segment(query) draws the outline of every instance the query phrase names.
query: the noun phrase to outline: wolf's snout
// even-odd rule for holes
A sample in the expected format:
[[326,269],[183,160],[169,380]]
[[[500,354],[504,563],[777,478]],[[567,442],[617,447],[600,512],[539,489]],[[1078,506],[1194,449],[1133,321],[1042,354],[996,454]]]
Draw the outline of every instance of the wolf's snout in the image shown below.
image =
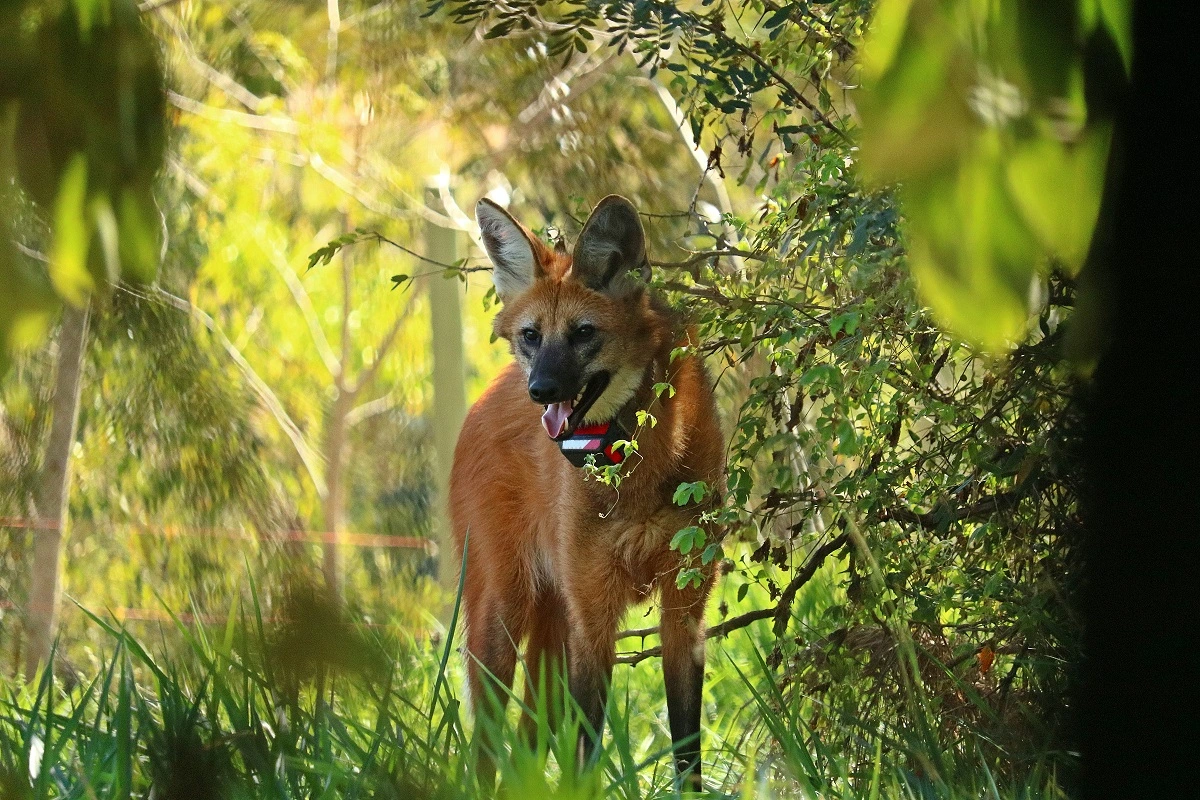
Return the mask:
[[548,404],[562,399],[562,387],[559,381],[548,377],[540,377],[529,382],[528,388],[531,399],[540,404]]

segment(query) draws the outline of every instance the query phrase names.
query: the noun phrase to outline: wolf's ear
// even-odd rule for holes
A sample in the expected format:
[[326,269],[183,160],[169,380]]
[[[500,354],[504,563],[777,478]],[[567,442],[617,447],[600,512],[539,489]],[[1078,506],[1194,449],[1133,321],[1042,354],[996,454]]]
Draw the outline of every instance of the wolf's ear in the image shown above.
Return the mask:
[[485,198],[479,201],[476,207],[476,218],[485,248],[493,265],[492,276],[497,293],[501,300],[506,302],[529,288],[537,277],[540,270],[533,243],[528,232],[509,213],[492,201]]
[[[572,274],[578,280],[593,290],[609,293],[620,293],[640,287],[650,276],[646,254],[645,235],[636,210],[629,200],[617,195],[610,195],[599,202],[589,217],[574,248]],[[630,277],[630,271],[637,273],[637,277]]]

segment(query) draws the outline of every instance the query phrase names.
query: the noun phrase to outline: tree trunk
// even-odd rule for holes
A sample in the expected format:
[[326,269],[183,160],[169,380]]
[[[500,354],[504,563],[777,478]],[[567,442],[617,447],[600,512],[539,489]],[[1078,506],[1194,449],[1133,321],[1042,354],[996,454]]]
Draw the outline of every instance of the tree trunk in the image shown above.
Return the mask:
[[[432,275],[429,285],[431,316],[431,339],[433,354],[433,426],[435,453],[436,498],[433,507],[434,531],[438,545],[438,577],[442,586],[452,593],[457,587],[459,564],[455,557],[446,505],[450,472],[457,438],[466,414],[465,375],[461,319],[460,280]],[[458,259],[458,232],[428,222],[426,230],[426,247],[430,258],[443,263],[455,263]],[[437,189],[429,188],[426,193],[426,204],[434,208],[439,202]]]
[[32,679],[39,666],[49,661],[55,632],[60,587],[60,566],[63,531],[66,522],[71,450],[75,439],[77,425],[84,350],[88,323],[88,307],[76,308],[67,304],[64,312],[59,337],[50,433],[42,466],[42,472],[34,503],[40,524],[34,530],[34,552],[31,567],[28,606],[26,612],[27,647],[25,669],[26,678]]
[[326,423],[324,453],[326,464],[326,490],[323,506],[324,519],[323,574],[326,585],[335,601],[340,602],[343,596],[343,566],[339,538],[344,526],[345,508],[345,470],[348,445],[348,419],[352,398],[345,390],[339,389]]
[[[325,493],[323,498],[324,534],[322,569],[326,586],[334,603],[340,604],[343,598],[343,563],[339,540],[344,524],[344,509],[345,499],[344,470],[347,459],[349,425],[348,416],[354,402],[354,393],[349,375],[352,346],[350,320],[353,306],[352,283],[353,263],[351,250],[343,250],[340,254],[340,271],[342,287],[342,310],[340,323],[339,360],[334,378],[335,397],[324,427]],[[361,137],[361,125],[355,134],[352,164],[355,174]],[[342,211],[343,230],[353,230],[353,222],[349,211]],[[337,35],[333,20],[338,8],[335,0],[330,0],[331,30]]]

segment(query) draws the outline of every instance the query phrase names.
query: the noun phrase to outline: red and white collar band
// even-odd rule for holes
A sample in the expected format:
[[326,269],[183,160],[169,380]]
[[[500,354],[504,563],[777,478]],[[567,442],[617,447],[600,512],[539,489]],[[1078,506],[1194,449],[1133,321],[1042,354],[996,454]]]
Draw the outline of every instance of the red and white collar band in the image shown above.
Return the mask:
[[595,466],[609,466],[619,464],[624,460],[624,455],[613,447],[617,441],[628,440],[629,435],[616,420],[609,422],[578,426],[571,435],[558,441],[559,449],[572,465],[583,468],[588,462],[589,456],[595,456]]

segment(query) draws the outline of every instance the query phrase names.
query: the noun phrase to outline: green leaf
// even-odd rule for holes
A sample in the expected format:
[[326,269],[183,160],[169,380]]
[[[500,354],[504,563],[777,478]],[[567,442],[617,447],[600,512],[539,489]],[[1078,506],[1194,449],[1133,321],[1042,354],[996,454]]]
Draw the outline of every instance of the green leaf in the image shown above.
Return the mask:
[[106,195],[94,196],[88,206],[88,210],[95,228],[105,269],[105,277],[110,284],[117,284],[121,275],[121,261],[119,253],[119,241],[120,235],[115,215]]
[[853,335],[858,326],[860,316],[859,312],[846,312],[831,319],[829,325],[831,336],[836,338],[840,331],[845,330],[847,335]]
[[49,270],[51,280],[57,292],[69,302],[78,307],[96,287],[94,279],[87,269],[87,259],[91,233],[90,216],[86,211],[88,166],[86,156],[77,152],[71,159],[64,173],[55,203],[54,224],[54,239]]
[[742,350],[748,350],[753,343],[755,327],[751,321],[747,321],[743,326],[740,336],[740,346]]
[[698,502],[702,501],[708,492],[707,482],[701,481],[696,482],[683,482],[678,485],[673,495],[673,501],[675,505],[681,506],[685,506],[693,502]]
[[[897,50],[886,59],[888,65],[875,71],[865,70],[864,87],[858,101],[863,120],[860,163],[867,178],[878,183],[887,183],[930,174],[957,158],[962,147],[978,126],[967,102],[966,93],[971,77],[956,72],[958,65],[974,58],[959,44],[961,40],[947,13],[928,9],[903,37]],[[868,39],[868,53],[873,47]]]
[[1040,248],[1007,189],[1000,139],[994,130],[980,136],[957,164],[927,180],[912,180],[901,188],[901,197],[910,226],[909,261],[923,297],[943,323],[990,351],[1003,350],[1022,335],[1028,316],[1027,299]]
[[701,527],[695,526],[689,526],[678,531],[671,540],[670,548],[679,552],[685,555],[689,553],[694,549],[698,549],[705,546],[706,540],[706,535]]
[[86,43],[90,41],[91,30],[98,17],[106,24],[110,23],[111,13],[110,0],[74,0],[73,4],[76,11],[81,39]]
[[883,0],[878,7],[864,51],[864,89],[859,102],[863,120],[861,163],[867,178],[882,183],[901,182],[898,192],[905,219],[909,262],[923,297],[941,322],[985,349],[999,352],[1023,335],[1028,321],[1027,300],[1035,271],[1049,264],[1048,255],[1076,273],[1086,256],[1099,208],[1109,141],[1109,130],[1097,127],[1078,140],[1078,128],[1088,118],[1082,92],[1084,65],[1076,46],[1078,29],[1086,34],[1101,24],[1110,30],[1124,57],[1128,56],[1129,0],[1086,0],[1061,14],[1038,6],[1015,18],[998,7],[964,1],[935,3]]
[[676,578],[676,585],[678,589],[682,589],[686,588],[690,585],[696,587],[700,586],[703,581],[703,576],[699,569],[693,568],[681,569]]
[[123,188],[120,194],[118,210],[118,221],[120,232],[119,248],[122,273],[122,277],[145,283],[152,281],[157,273],[161,246],[161,227],[152,196],[148,193]]
[[112,796],[119,798],[131,798],[134,755],[132,733],[132,696],[135,690],[133,677],[130,673],[128,656],[122,659],[118,688],[117,707],[115,711],[116,732],[115,777],[117,782]]
[[1112,38],[1120,53],[1127,74],[1131,73],[1133,52],[1132,11],[1132,0],[1094,0],[1099,9],[1100,19]]
[[847,419],[842,419],[837,426],[836,433],[838,440],[836,450],[839,454],[846,455],[855,455],[858,451],[857,436],[853,424]]
[[1071,274],[1077,273],[1086,258],[1099,212],[1111,134],[1109,126],[1095,126],[1076,144],[1063,143],[1049,135],[1038,136],[1018,144],[1007,166],[1007,183],[1026,224],[1034,231],[1043,247],[1066,265]]
[[896,57],[907,29],[908,17],[913,0],[881,0],[875,7],[869,35],[862,51],[862,73],[869,79],[877,78],[887,71]]
[[825,384],[838,375],[838,370],[836,366],[832,364],[817,364],[806,371],[800,378],[800,385],[805,388],[819,384]]
[[636,438],[635,440],[616,440],[613,444],[614,451],[619,451],[626,457],[627,457],[638,451],[638,444]]

